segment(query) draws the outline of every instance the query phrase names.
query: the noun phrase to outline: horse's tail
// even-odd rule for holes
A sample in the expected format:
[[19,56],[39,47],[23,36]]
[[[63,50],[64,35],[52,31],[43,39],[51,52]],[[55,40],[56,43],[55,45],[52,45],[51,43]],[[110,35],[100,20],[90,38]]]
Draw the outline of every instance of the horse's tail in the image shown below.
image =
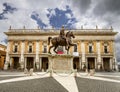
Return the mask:
[[50,45],[50,39],[52,39],[52,37],[48,37],[48,45]]

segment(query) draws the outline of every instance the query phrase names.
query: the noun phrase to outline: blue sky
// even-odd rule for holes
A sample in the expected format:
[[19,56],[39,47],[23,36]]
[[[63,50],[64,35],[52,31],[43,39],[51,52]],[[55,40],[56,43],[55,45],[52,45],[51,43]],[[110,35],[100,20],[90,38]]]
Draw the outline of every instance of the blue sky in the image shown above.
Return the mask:
[[[41,0],[37,1],[33,0],[4,0],[0,0],[0,23],[3,24],[4,24],[4,22],[7,22],[6,26],[4,26],[5,29],[1,29],[6,32],[10,25],[15,28],[21,28],[24,26],[26,26],[28,28],[34,28],[38,26],[43,29],[44,28],[53,28],[51,27],[57,28],[61,28],[62,25],[69,29],[78,29],[82,27],[80,26],[84,26],[84,28],[95,28],[96,24],[97,25],[101,28],[110,28],[110,26],[113,26],[114,29],[118,31],[119,27],[118,25],[120,19],[118,15],[120,13],[119,0],[113,1],[115,0],[97,0],[99,1],[93,0],[59,0],[61,1],[56,0],[48,1],[50,0],[45,0],[41,2]],[[4,28],[2,24],[0,28]],[[19,24],[18,22],[19,20]]]
[[[49,29],[53,27],[57,29],[62,27],[60,26],[64,25],[66,29],[77,29],[81,28],[82,25],[84,29],[85,28],[92,28],[94,29],[97,24],[98,26],[98,28],[111,28],[109,27],[113,26],[114,30],[119,32],[120,26],[120,0],[0,0],[0,35],[1,37],[0,42],[3,43],[6,41],[6,37],[3,32],[8,31],[9,26],[11,25],[13,29],[14,28],[23,28],[23,26],[26,26],[26,28],[37,28],[38,26],[42,29]],[[117,48],[119,48],[120,44],[120,35],[119,33],[116,37],[116,48]],[[120,53],[120,50],[118,49],[116,53]]]

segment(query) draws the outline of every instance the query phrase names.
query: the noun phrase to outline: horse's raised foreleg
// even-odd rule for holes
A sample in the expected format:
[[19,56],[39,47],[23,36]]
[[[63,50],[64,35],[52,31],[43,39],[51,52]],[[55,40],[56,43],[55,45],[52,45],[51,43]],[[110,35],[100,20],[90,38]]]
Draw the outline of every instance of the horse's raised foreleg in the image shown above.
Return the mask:
[[55,47],[53,45],[49,47],[49,49],[48,53],[52,54],[51,53],[50,51],[51,49],[51,48]]
[[67,46],[65,46],[65,50],[68,50]]
[[77,44],[72,44],[71,42],[70,46],[77,46]]
[[70,45],[69,47],[68,45],[67,54],[69,54]]
[[58,46],[58,45],[54,47],[54,52],[57,53],[56,50],[56,49]]

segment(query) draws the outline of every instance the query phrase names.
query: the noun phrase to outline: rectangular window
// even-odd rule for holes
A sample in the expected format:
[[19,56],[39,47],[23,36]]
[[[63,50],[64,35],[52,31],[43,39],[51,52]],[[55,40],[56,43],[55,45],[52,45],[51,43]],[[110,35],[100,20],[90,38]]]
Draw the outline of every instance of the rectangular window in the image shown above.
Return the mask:
[[92,46],[89,46],[89,53],[92,53]]

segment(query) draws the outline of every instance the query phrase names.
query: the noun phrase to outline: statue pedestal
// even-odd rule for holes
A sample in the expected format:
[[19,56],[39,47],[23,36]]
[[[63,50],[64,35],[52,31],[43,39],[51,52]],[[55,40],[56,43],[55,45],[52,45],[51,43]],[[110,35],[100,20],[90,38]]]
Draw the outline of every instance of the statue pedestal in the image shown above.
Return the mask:
[[52,70],[53,72],[57,72],[66,73],[74,71],[73,70],[73,56],[71,55],[66,55],[64,54],[60,55],[56,54],[58,55],[48,55],[49,61],[49,70]]

